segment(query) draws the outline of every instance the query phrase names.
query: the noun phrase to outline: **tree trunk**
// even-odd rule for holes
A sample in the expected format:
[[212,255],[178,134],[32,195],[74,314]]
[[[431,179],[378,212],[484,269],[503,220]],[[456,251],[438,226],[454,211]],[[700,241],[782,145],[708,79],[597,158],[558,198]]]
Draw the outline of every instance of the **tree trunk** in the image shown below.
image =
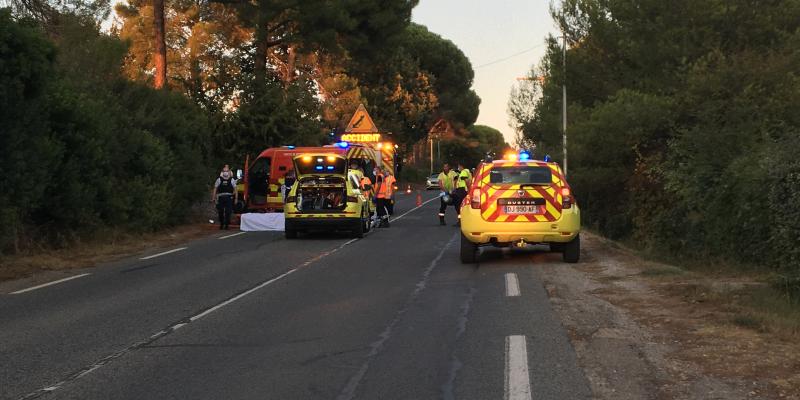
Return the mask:
[[259,2],[257,21],[255,29],[255,39],[256,43],[254,66],[255,90],[260,93],[266,85],[267,65],[268,52],[270,47],[269,38],[269,13],[264,8],[266,2]]
[[294,45],[289,45],[288,48],[287,61],[286,66],[284,83],[287,86],[293,81],[295,76],[296,60],[296,53]]
[[166,75],[167,71],[166,58],[165,27],[165,0],[153,0],[154,24],[154,54],[155,72],[154,86],[157,90],[163,88],[166,82]]

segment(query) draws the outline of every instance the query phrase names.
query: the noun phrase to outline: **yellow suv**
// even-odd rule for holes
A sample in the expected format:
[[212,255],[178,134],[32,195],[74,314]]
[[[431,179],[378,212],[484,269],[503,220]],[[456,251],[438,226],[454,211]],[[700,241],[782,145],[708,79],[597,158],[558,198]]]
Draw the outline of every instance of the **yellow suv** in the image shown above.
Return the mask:
[[334,231],[347,230],[360,239],[370,228],[370,201],[360,189],[360,183],[354,175],[348,173],[347,159],[343,155],[316,153],[298,155],[292,159],[296,173],[296,180],[289,193],[284,206],[285,224],[285,235],[287,239],[296,238],[301,231],[319,230]]
[[549,244],[553,251],[563,252],[563,261],[570,263],[578,263],[580,252],[580,210],[558,164],[551,162],[530,160],[510,161],[502,160],[479,165],[460,211],[461,227],[461,243],[460,258],[463,263],[476,263],[479,246],[489,245],[504,247],[514,244],[521,246],[528,244]]

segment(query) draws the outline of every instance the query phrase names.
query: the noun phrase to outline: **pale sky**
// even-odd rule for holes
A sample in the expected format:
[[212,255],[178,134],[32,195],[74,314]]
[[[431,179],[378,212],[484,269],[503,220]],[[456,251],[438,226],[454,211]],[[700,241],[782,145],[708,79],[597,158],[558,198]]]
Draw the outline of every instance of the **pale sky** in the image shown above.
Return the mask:
[[[412,21],[427,26],[429,30],[455,43],[470,60],[475,70],[474,88],[482,100],[477,124],[488,125],[501,131],[509,144],[514,144],[514,133],[508,123],[509,119],[506,112],[509,93],[517,78],[526,76],[532,65],[538,65],[546,49],[544,45],[547,34],[558,31],[549,13],[550,0],[422,0],[413,12]],[[527,50],[524,54],[515,55]]]

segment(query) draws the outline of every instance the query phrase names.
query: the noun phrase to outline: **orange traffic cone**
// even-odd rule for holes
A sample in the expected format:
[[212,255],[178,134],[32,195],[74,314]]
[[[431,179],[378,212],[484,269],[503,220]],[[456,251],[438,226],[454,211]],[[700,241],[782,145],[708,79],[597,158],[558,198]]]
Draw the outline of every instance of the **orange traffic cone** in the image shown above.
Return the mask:
[[422,197],[420,191],[417,191],[416,204],[417,208],[418,207],[422,205]]

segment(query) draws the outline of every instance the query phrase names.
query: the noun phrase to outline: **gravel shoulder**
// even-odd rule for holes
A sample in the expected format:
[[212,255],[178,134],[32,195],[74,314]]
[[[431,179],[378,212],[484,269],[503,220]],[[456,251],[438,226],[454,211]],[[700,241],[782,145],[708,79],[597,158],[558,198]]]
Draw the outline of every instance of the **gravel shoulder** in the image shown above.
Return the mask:
[[737,307],[728,301],[758,282],[722,279],[681,272],[679,268],[647,261],[615,243],[585,232],[583,239],[582,262],[573,267],[558,264],[542,265],[539,271],[553,305],[567,330],[597,399],[800,399],[800,346],[795,337],[746,325],[737,320]]

